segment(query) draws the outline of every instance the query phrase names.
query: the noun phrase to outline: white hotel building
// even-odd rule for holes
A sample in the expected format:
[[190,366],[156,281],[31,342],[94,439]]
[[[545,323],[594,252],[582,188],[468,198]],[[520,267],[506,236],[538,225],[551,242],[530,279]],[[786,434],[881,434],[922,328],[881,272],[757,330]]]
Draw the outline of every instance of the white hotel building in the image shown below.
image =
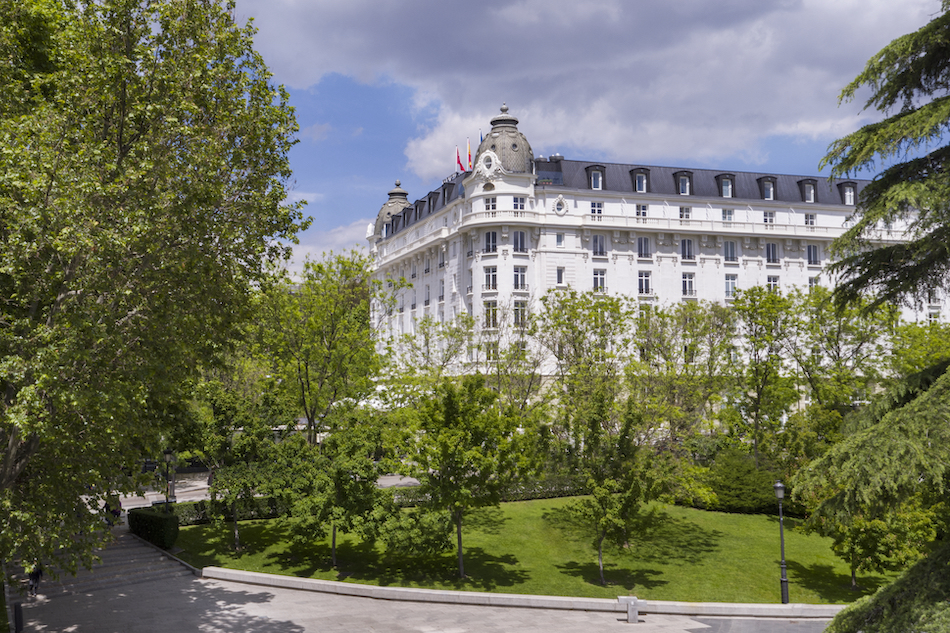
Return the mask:
[[[395,334],[413,331],[413,321],[426,315],[443,322],[465,312],[489,327],[494,314],[512,314],[515,321],[551,288],[564,287],[637,297],[641,302],[661,304],[700,300],[728,302],[736,290],[765,284],[784,290],[818,283],[833,240],[841,235],[866,180],[834,182],[817,177],[576,161],[556,156],[535,158],[526,137],[517,129],[518,120],[503,107],[476,152],[473,170],[447,178],[440,188],[412,203],[397,182],[367,235],[379,279],[406,279],[412,286],[399,291],[395,310],[381,318]],[[901,226],[882,228],[879,239],[884,243],[901,239]],[[928,319],[942,318],[936,297],[924,309]]]

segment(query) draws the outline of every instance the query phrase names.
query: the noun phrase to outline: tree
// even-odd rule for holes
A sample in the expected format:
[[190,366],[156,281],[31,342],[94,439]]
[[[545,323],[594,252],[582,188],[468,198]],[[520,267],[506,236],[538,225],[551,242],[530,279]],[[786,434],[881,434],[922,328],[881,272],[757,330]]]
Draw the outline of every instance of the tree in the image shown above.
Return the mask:
[[786,336],[791,305],[787,298],[770,289],[759,286],[738,292],[734,304],[740,331],[740,353],[744,361],[734,401],[751,438],[756,467],[760,466],[760,448],[765,438],[766,431],[775,432],[780,428],[782,418],[799,397],[793,381],[788,375],[783,346]]
[[306,416],[308,442],[313,445],[317,443],[323,420],[336,405],[354,404],[372,392],[381,361],[370,328],[370,303],[380,288],[371,279],[371,261],[355,250],[341,255],[328,254],[320,261],[307,260],[304,264],[301,284],[294,283],[287,277],[267,290],[262,328],[263,344],[274,360],[277,369],[289,383],[295,384],[300,409]]
[[621,404],[619,399],[623,391],[623,372],[628,363],[633,337],[633,309],[625,299],[592,292],[580,293],[572,289],[551,291],[542,298],[542,309],[538,317],[538,341],[555,359],[555,376],[550,386],[551,392],[550,402],[557,403],[560,415],[555,424],[555,432],[567,454],[576,464],[583,441],[585,422],[577,417],[578,412],[591,410],[602,402],[607,402],[611,409],[610,418],[616,419]]
[[306,444],[297,436],[281,443],[279,451],[281,457],[278,493],[289,499],[291,507],[291,528],[297,538],[306,541],[329,532],[331,536],[331,564],[337,566],[337,532],[363,531],[366,521],[379,519],[372,515],[382,501],[382,493],[376,482],[385,471],[382,463],[375,459],[382,443],[382,428],[377,418],[371,413],[359,409],[343,416],[339,423],[333,426],[319,447]]
[[173,413],[187,397],[187,377],[230,345],[234,327],[249,313],[251,288],[264,278],[268,264],[283,257],[302,223],[299,207],[286,205],[290,147],[297,127],[285,91],[272,87],[266,66],[252,47],[253,28],[234,24],[232,6],[209,0],[68,2],[53,0],[0,1],[0,43],[5,59],[0,88],[0,418],[0,557],[48,558],[63,547],[62,563],[68,570],[91,559],[91,540],[102,520],[102,501],[113,492],[134,490],[134,482],[123,473],[138,470],[143,455],[158,454],[177,421]]
[[[864,87],[872,92],[864,107],[886,114],[883,120],[867,125],[833,143],[819,166],[830,166],[833,178],[845,178],[859,171],[893,163],[864,188],[855,211],[853,224],[834,245],[840,259],[831,269],[841,277],[835,294],[839,301],[853,301],[869,291],[875,296],[872,306],[911,300],[921,301],[933,289],[946,288],[950,264],[950,216],[950,183],[945,176],[950,165],[950,148],[945,135],[950,116],[950,14],[946,0],[940,13],[927,25],[888,44],[868,61],[863,71],[841,92],[840,101],[852,101]],[[905,242],[881,243],[880,228],[906,222]]]
[[734,384],[735,376],[733,356],[736,332],[735,313],[726,306],[694,302],[683,302],[669,308],[650,307],[641,311],[637,323],[635,344],[639,349],[639,356],[630,360],[627,369],[627,378],[640,410],[653,426],[665,425],[666,432],[660,441],[668,451],[680,451],[685,440],[702,429],[703,422],[712,419],[712,407]]
[[479,374],[464,376],[458,386],[450,379],[443,380],[433,395],[424,402],[419,417],[419,433],[410,452],[414,465],[412,474],[420,481],[419,492],[431,509],[449,511],[456,531],[458,565],[460,578],[465,578],[462,544],[462,530],[464,515],[471,508],[498,505],[503,489],[518,468],[518,454],[514,424],[501,415],[496,405],[497,395],[485,386],[485,378]]
[[591,494],[570,503],[567,510],[577,522],[588,527],[593,533],[598,556],[599,581],[603,585],[607,585],[604,573],[603,552],[605,541],[621,546],[628,542],[630,530],[642,504],[654,498],[659,490],[648,430],[644,425],[642,418],[635,410],[632,398],[628,400],[619,428],[609,421],[609,404],[604,395],[591,401],[593,407],[579,415],[586,425],[580,470]]

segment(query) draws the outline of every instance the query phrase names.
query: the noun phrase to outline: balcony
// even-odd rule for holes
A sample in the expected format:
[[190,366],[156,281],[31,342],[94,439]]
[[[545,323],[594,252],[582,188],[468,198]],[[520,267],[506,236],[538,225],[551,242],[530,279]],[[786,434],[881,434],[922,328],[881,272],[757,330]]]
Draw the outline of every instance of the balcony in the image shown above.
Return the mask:
[[514,285],[514,291],[519,292],[528,292],[529,288],[528,284],[526,283],[520,283],[516,282]]
[[482,291],[497,291],[497,283],[487,283],[482,285]]

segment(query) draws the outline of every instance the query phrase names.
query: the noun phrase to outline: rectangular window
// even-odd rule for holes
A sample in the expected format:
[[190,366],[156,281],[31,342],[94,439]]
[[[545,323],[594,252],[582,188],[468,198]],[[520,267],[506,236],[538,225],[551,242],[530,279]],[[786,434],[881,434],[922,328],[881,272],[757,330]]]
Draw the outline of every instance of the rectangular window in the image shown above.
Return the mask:
[[649,205],[643,204],[636,204],[636,217],[647,217]]
[[424,273],[427,274],[430,272],[430,267],[431,259],[427,257],[425,260],[425,264]]
[[486,362],[495,362],[500,359],[499,352],[499,348],[498,341],[488,341],[484,343],[485,355]]
[[732,183],[731,179],[722,179],[721,183],[722,191],[721,193],[723,198],[729,198],[733,197],[732,188]]
[[483,290],[497,290],[497,266],[486,266],[484,269],[484,281]]
[[485,211],[495,211],[497,207],[497,197],[489,197],[485,199]]
[[444,301],[445,289],[445,281],[443,278],[439,283],[439,298],[438,296],[439,301]]
[[650,258],[651,256],[650,241],[648,237],[637,237],[637,250],[639,258]]
[[688,176],[680,176],[678,180],[678,189],[680,195],[690,195],[690,181]]
[[695,296],[695,273],[682,273],[682,287],[683,295],[688,297]]
[[556,236],[556,246],[559,248],[563,248],[565,241],[564,243],[565,234],[563,233],[557,233]]
[[493,253],[497,252],[497,232],[493,231],[487,231],[485,234],[485,249],[484,249],[486,253]]
[[640,271],[638,277],[638,293],[641,295],[651,295],[651,273],[648,271]]
[[807,203],[815,203],[815,188],[813,184],[807,183],[804,186],[804,201]]
[[853,186],[848,185],[844,187],[844,204],[853,206],[855,203],[855,191]]
[[780,281],[779,276],[767,276],[767,286],[769,290],[774,292],[779,290],[780,286]]
[[513,206],[514,210],[525,210],[525,197],[513,197]]
[[771,264],[775,264],[779,263],[778,245],[775,243],[766,243],[766,259],[767,263]]
[[526,290],[527,288],[526,275],[527,267],[523,266],[514,266],[514,290]]
[[602,184],[603,174],[599,171],[591,171],[591,189],[597,190],[601,190],[603,185]]
[[424,305],[428,306],[429,304],[430,306],[430,287],[429,285],[425,285],[424,301]]
[[811,289],[819,286],[820,285],[818,276],[808,277],[808,285],[809,289]]
[[411,279],[415,279],[417,276],[416,264],[414,263],[413,262],[411,269]]
[[723,254],[725,262],[737,262],[738,260],[737,256],[736,241],[725,241],[723,244]]
[[603,202],[591,202],[591,214],[593,218],[598,221],[602,220],[603,208]]
[[445,266],[445,251],[440,249],[439,252],[439,258],[438,267],[440,268],[444,268]]
[[565,269],[562,267],[558,267],[556,270],[556,285],[564,285],[564,275]]
[[734,222],[734,209],[727,209],[723,208],[722,211],[722,222]]
[[774,183],[767,181],[763,183],[763,198],[766,200],[774,200]]
[[606,270],[602,269],[595,269],[593,272],[593,290],[595,291],[602,292],[606,291]]
[[737,275],[733,274],[727,274],[725,277],[725,296],[728,298],[734,297],[736,292],[737,284]]
[[513,249],[515,253],[527,253],[528,251],[527,247],[526,232],[524,231],[513,231]]
[[804,220],[805,226],[814,227],[816,224],[816,214],[812,213],[806,213],[804,216]]
[[691,217],[691,207],[679,207],[679,218],[682,220],[689,220]]
[[606,240],[605,236],[601,235],[592,235],[593,249],[593,256],[606,256]]
[[768,225],[773,225],[775,222],[775,211],[763,211],[763,222]]
[[691,239],[681,239],[681,256],[683,260],[694,260],[693,243]]
[[647,178],[646,174],[636,174],[635,182],[636,180],[636,193],[647,193]]
[[513,316],[514,326],[520,326],[525,325],[527,320],[527,302],[523,300],[518,300],[514,302]]
[[807,255],[808,265],[815,266],[820,264],[819,247],[816,245],[809,244],[807,247]]
[[489,328],[498,328],[498,309],[496,301],[487,301],[483,303],[484,311],[484,327]]

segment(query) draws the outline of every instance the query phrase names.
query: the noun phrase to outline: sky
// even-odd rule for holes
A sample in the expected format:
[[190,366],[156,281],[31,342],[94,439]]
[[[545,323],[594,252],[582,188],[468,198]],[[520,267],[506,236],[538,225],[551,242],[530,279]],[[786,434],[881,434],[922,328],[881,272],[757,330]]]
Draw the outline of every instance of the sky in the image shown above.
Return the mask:
[[290,199],[308,201],[304,212],[314,220],[294,250],[294,270],[306,257],[319,258],[323,252],[366,246],[365,234],[397,179],[413,200],[423,197],[455,171],[456,145],[464,155],[468,138],[475,152],[480,130],[485,133],[504,102],[515,115],[536,156],[559,153],[569,159],[800,175],[828,175],[817,167],[831,141],[881,117],[876,111],[862,111],[865,97],[839,104],[839,94],[874,54],[893,39],[922,27],[940,10],[940,0],[490,0],[463,3],[449,0],[238,0],[235,15],[240,22],[252,18],[258,30],[254,43],[278,82],[287,88],[301,128],[290,158],[294,174]]

